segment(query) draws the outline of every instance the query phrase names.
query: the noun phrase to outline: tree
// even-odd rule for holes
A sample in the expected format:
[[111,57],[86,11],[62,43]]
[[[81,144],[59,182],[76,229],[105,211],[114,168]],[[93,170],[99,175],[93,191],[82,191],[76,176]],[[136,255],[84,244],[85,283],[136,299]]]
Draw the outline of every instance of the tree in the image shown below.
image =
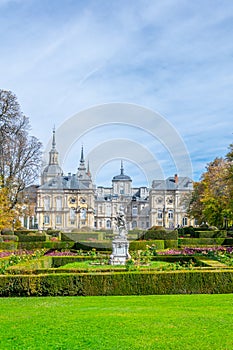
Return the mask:
[[10,202],[10,209],[14,208],[18,201],[19,193],[27,186],[31,184],[35,181],[39,174],[42,153],[41,150],[42,145],[36,137],[29,135],[29,128],[30,130],[29,120],[22,112],[16,97],[11,91],[0,90],[0,176],[2,187],[7,189]]
[[213,162],[209,163],[206,168],[206,172],[202,174],[201,181],[194,186],[194,191],[191,198],[189,206],[189,214],[199,220],[199,224],[202,221],[207,222],[211,225],[222,227],[227,225],[233,218],[233,179],[231,172],[232,162],[227,159],[220,158],[216,158]]
[[0,186],[0,231],[4,228],[10,227],[11,229],[11,223],[12,223],[14,218],[14,214],[12,210],[10,209],[11,203],[10,203],[8,195],[7,190],[6,188],[1,188]]

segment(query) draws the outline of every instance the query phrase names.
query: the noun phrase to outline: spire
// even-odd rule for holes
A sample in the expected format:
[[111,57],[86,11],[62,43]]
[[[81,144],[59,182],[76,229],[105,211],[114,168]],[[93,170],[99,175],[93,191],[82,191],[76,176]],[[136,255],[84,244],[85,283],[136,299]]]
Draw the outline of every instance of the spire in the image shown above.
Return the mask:
[[87,175],[90,176],[91,176],[90,170],[90,166],[89,161],[88,159],[87,170]]
[[52,144],[52,149],[55,150],[56,148],[55,134],[55,124],[53,130]]
[[58,165],[58,153],[56,149],[55,132],[55,125],[53,129],[52,142],[52,147],[49,153],[49,165]]
[[81,152],[80,163],[78,169],[80,171],[86,171],[84,156],[83,144],[81,148]]
[[123,164],[123,160],[121,160],[121,170],[120,168],[121,173],[119,174],[124,175],[124,169]]
[[82,144],[81,150],[81,154],[80,163],[84,163],[84,157],[83,146]]

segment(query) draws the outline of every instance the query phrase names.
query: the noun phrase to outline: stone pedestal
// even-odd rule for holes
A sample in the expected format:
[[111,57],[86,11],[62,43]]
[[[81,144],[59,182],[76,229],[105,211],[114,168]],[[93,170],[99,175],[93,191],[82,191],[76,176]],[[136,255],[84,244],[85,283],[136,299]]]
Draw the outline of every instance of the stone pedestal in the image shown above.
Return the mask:
[[112,255],[111,253],[109,264],[114,265],[125,265],[126,261],[131,258],[131,257],[129,253],[129,242],[125,237],[117,236],[112,242]]

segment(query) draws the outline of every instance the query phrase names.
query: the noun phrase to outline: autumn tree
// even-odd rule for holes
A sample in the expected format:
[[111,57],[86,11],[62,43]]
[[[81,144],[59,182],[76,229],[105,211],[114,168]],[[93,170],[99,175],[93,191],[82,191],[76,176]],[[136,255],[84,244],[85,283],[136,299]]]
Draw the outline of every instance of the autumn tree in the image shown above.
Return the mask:
[[233,221],[233,179],[231,172],[232,162],[227,158],[216,158],[214,161],[209,163],[206,168],[206,172],[202,173],[201,181],[194,186],[194,191],[191,198],[189,208],[189,215],[198,219],[199,223],[203,221],[215,226],[220,227],[226,226],[226,223]]
[[9,223],[11,225],[12,221],[13,223],[14,215],[13,210],[10,209],[11,204],[8,196],[7,189],[5,188],[0,187],[0,231],[4,228],[9,227]]
[[30,130],[29,119],[22,112],[16,97],[11,91],[0,90],[0,177],[2,188],[6,187],[10,202],[10,209],[14,208],[17,203],[19,194],[26,186],[32,184],[38,176],[42,154],[41,149],[42,146],[36,137],[29,135],[29,128]]

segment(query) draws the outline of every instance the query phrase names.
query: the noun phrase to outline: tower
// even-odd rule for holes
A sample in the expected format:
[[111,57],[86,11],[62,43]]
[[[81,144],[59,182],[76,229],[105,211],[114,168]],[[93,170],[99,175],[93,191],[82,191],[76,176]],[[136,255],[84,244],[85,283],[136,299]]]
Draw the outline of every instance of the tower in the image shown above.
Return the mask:
[[63,172],[60,166],[59,167],[59,162],[58,160],[59,154],[57,150],[56,149],[55,130],[55,127],[53,130],[52,141],[52,145],[51,149],[49,153],[49,162],[47,166],[45,168],[42,174],[41,181],[42,185],[47,182],[56,177],[62,175]]

